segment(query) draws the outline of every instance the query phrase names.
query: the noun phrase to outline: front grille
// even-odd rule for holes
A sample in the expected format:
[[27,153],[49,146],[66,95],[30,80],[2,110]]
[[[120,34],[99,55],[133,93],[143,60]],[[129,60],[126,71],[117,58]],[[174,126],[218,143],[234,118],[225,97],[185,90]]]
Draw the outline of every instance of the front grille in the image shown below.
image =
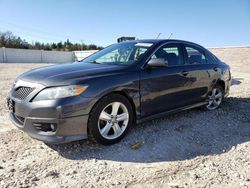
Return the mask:
[[24,99],[34,90],[34,88],[28,87],[20,87],[16,88],[13,92],[13,97],[15,97],[15,98],[23,100]]

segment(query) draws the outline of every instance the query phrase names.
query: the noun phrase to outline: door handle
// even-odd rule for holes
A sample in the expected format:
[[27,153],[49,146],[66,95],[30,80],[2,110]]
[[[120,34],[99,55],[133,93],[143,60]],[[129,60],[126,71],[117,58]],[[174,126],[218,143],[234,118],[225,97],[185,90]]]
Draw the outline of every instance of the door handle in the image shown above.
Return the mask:
[[218,69],[217,67],[216,67],[214,67],[214,71],[216,71],[217,73]]
[[184,76],[187,76],[188,75],[188,71],[182,71],[182,73],[180,73]]

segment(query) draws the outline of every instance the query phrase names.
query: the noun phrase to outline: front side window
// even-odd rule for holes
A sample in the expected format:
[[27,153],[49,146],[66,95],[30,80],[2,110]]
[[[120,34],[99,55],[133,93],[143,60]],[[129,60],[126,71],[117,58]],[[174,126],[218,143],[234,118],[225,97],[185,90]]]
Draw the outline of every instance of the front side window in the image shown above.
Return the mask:
[[205,55],[204,55],[203,51],[197,48],[189,46],[186,46],[185,48],[187,53],[188,63],[191,64],[205,64],[207,62],[206,59]]
[[135,63],[143,57],[147,51],[153,44],[151,43],[146,43],[130,42],[128,43],[120,43],[112,45],[82,60],[82,62],[90,63],[107,64],[116,64],[127,65]]
[[181,49],[180,49],[179,45],[173,45],[167,44],[158,49],[155,53],[151,58],[151,59],[162,58],[167,60],[168,62],[168,66],[170,66],[183,65],[184,63],[181,53]]

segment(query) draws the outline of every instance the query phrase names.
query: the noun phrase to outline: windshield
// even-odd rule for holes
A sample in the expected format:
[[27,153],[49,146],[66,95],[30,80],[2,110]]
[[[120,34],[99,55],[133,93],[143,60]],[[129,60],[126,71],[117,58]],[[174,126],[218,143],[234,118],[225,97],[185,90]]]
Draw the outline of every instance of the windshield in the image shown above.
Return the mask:
[[116,64],[127,65],[135,63],[139,60],[152,45],[152,43],[143,43],[133,42],[130,42],[126,43],[120,43],[112,45],[88,57],[82,60],[81,62],[89,63],[108,64]]

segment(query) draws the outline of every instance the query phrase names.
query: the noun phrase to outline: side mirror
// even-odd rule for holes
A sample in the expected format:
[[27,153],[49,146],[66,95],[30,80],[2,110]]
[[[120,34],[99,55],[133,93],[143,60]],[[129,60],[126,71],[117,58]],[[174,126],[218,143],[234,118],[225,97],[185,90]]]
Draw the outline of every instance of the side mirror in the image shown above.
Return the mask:
[[166,59],[162,58],[157,58],[155,59],[151,59],[147,64],[148,67],[167,67],[168,65],[168,61]]

